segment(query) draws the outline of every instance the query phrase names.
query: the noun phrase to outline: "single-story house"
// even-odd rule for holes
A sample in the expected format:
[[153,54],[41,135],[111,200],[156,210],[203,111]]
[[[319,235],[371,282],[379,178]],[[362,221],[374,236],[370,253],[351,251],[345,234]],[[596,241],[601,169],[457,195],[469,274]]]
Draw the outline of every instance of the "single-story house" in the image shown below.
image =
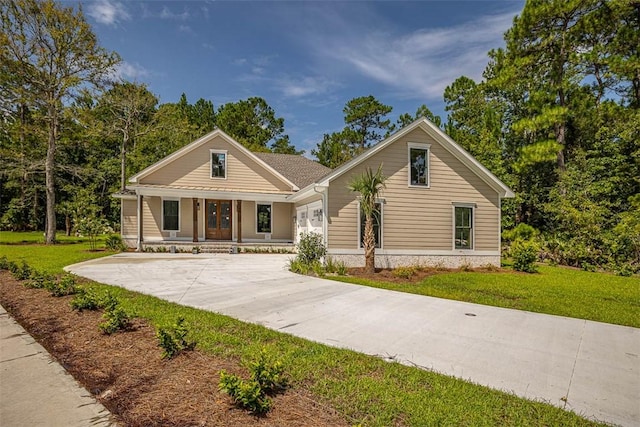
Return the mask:
[[114,195],[122,199],[121,234],[128,244],[142,251],[146,244],[187,241],[196,244],[219,241],[235,244],[252,243],[274,244],[295,243],[302,232],[313,231],[322,234],[330,256],[351,266],[364,265],[362,243],[363,223],[357,194],[348,189],[349,180],[369,167],[375,170],[381,164],[387,180],[378,202],[379,212],[376,216],[376,263],[380,268],[407,265],[477,266],[500,263],[501,199],[515,196],[510,189],[428,119],[420,119],[403,128],[333,171],[303,156],[251,152],[218,128],[131,177],[128,193]]

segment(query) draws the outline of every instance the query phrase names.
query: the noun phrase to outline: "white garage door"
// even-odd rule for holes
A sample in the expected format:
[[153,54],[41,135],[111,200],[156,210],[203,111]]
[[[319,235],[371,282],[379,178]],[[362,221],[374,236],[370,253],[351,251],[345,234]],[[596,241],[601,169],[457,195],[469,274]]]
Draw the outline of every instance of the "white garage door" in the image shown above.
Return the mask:
[[299,241],[300,235],[304,232],[312,232],[320,234],[323,234],[323,221],[322,202],[318,201],[298,207],[296,210],[297,217],[296,222],[296,242]]

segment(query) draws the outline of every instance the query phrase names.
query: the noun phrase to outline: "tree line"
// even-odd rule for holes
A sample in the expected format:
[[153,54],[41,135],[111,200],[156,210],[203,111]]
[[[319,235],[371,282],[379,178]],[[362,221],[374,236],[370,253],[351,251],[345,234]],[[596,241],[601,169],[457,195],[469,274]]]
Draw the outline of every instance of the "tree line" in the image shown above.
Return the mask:
[[[504,201],[502,220],[506,230],[525,223],[534,228],[540,240],[541,254],[555,261],[576,266],[639,269],[640,259],[640,3],[629,0],[529,0],[504,36],[505,47],[488,51],[489,62],[479,82],[462,75],[448,86],[443,93],[447,115],[444,121],[423,105],[414,114],[402,113],[394,123],[388,118],[393,109],[371,96],[356,97],[344,105],[344,129],[323,136],[311,153],[324,165],[335,168],[419,117],[429,118],[516,192],[516,199]],[[51,1],[13,0],[0,4],[1,31],[0,36],[0,228],[18,230],[45,230],[47,243],[55,241],[55,229],[72,226],[74,218],[93,212],[118,225],[120,204],[109,196],[125,189],[127,177],[217,127],[225,131],[253,151],[300,154],[285,132],[284,121],[263,98],[253,97],[215,107],[211,100],[199,99],[192,105],[184,94],[177,103],[159,103],[158,98],[143,84],[114,79],[120,56],[101,47],[80,10]]]

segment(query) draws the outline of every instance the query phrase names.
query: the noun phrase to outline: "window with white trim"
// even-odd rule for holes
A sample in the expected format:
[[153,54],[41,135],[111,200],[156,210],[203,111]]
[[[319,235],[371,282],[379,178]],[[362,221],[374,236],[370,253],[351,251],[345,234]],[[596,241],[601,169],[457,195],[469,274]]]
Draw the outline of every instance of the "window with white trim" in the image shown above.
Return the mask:
[[227,163],[227,152],[220,150],[210,150],[211,162],[210,161],[211,173],[211,178],[219,178],[226,179]]
[[272,227],[272,205],[264,203],[256,203],[256,218],[257,222],[256,229],[257,233],[271,233]]
[[179,231],[179,218],[180,204],[179,200],[175,199],[162,199],[162,227],[163,231]]
[[[382,248],[382,204],[376,201],[375,205],[375,209],[373,213],[373,225],[375,244],[376,248]],[[359,248],[363,248],[364,237],[366,218],[364,212],[360,208],[359,225]]]
[[469,206],[454,206],[454,218],[455,222],[454,229],[454,244],[455,249],[465,249],[470,250],[474,248],[473,235],[473,226],[474,216],[473,207]]
[[430,163],[429,159],[430,145],[428,144],[424,144],[408,143],[408,154],[409,186],[420,187],[424,187],[428,188],[430,185],[430,179],[429,175]]

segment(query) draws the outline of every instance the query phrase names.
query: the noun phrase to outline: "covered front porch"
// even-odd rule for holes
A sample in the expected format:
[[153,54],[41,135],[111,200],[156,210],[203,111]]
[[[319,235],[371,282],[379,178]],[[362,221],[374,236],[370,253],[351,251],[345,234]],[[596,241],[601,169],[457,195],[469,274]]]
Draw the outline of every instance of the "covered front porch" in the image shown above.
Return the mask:
[[185,245],[201,247],[213,251],[216,247],[228,252],[230,247],[244,245],[249,248],[256,244],[269,246],[292,245],[295,231],[295,209],[293,204],[285,200],[287,194],[218,191],[213,190],[166,188],[135,186],[130,194],[119,196],[122,200],[122,235],[127,245],[141,251],[153,248],[167,252],[174,246],[180,250]]

